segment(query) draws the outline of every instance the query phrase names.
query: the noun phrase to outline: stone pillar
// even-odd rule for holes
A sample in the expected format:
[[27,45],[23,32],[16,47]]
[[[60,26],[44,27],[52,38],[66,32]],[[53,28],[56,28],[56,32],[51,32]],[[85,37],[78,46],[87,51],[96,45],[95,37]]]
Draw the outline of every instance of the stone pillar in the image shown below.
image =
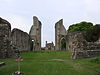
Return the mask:
[[67,32],[63,24],[63,19],[59,20],[55,25],[55,50],[61,50],[61,38],[66,36],[67,34]]
[[34,40],[34,48],[33,46],[34,49],[32,50],[41,50],[41,26],[42,24],[41,23],[35,15],[33,18],[33,24],[30,30],[29,34],[32,40]]

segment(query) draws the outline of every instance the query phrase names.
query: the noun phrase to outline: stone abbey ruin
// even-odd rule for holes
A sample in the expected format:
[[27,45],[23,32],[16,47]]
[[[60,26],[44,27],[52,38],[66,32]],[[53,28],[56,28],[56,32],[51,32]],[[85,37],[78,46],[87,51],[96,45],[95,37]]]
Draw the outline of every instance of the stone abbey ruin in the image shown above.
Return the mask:
[[[19,29],[15,28],[11,31],[11,24],[7,21],[1,18],[0,19],[0,58],[6,58],[15,57],[16,55],[16,50],[18,50],[22,52],[24,51],[41,50],[42,50],[41,46],[41,30],[42,24],[35,15],[33,18],[33,24],[30,30],[29,34]],[[75,59],[80,58],[84,58],[91,57],[100,56],[100,32],[99,35],[98,33],[99,37],[96,41],[91,42],[93,41],[88,41],[84,38],[84,34],[85,36],[86,32],[68,32],[68,29],[67,31],[63,24],[63,19],[59,20],[56,24],[55,22],[55,47],[53,42],[48,44],[46,40],[46,46],[43,50],[58,50],[71,51],[72,53],[72,58]]]
[[37,17],[34,16],[33,19],[33,24],[30,30],[29,35],[32,40],[33,45],[32,46],[32,50],[41,50],[41,25],[42,25],[40,21],[39,21]]
[[16,57],[16,51],[22,51],[20,52],[24,51],[39,50],[41,50],[41,23],[38,19],[38,18],[34,16],[33,18],[34,22],[33,22],[34,24],[32,26],[29,34],[19,29],[15,28],[11,31],[11,24],[7,21],[1,18],[0,19],[0,58],[3,58]]

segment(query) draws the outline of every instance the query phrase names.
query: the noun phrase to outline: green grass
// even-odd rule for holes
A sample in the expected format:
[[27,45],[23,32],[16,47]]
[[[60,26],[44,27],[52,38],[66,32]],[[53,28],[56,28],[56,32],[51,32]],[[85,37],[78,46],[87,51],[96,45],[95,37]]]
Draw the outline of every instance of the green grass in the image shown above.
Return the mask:
[[[21,53],[21,55],[23,58],[24,59],[23,62],[20,63],[21,67],[21,72],[25,73],[23,74],[26,75],[100,75],[100,57],[91,58],[81,59],[72,59],[70,58],[71,54],[70,52],[64,51],[36,51],[32,52],[27,52]],[[0,61],[2,61],[6,63],[6,65],[1,67],[0,68],[0,75],[10,75],[14,72],[17,71],[17,61],[16,63],[15,59],[0,59]]]

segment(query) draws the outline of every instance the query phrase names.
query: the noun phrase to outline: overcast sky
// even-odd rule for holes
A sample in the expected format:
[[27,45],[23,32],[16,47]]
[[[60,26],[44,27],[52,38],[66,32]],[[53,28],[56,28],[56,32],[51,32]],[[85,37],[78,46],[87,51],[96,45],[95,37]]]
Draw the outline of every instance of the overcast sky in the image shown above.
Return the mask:
[[12,29],[15,28],[21,29],[22,30],[28,33],[29,33],[31,27],[33,23],[33,16],[37,16],[38,18],[42,23],[42,46],[46,45],[45,44],[46,39],[49,42],[55,41],[55,31],[54,27],[56,22],[61,19],[64,19],[64,26],[65,26],[67,30],[70,24],[71,26],[71,24],[83,21],[86,21],[91,22],[95,24],[100,24],[100,0],[0,0],[0,17],[1,17],[7,20],[11,23],[12,27]]

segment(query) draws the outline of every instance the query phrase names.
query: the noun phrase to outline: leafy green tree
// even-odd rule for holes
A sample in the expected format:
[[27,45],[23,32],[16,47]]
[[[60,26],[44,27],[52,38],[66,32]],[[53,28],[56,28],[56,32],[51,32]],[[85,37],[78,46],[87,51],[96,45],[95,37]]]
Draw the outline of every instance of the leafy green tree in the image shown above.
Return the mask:
[[84,20],[83,22],[77,23],[69,26],[68,32],[75,32],[82,31],[86,31],[92,27],[94,25],[90,22],[85,22]]
[[97,41],[100,37],[100,25],[96,25],[92,27],[87,31],[86,32],[85,39],[89,42],[93,42]]

